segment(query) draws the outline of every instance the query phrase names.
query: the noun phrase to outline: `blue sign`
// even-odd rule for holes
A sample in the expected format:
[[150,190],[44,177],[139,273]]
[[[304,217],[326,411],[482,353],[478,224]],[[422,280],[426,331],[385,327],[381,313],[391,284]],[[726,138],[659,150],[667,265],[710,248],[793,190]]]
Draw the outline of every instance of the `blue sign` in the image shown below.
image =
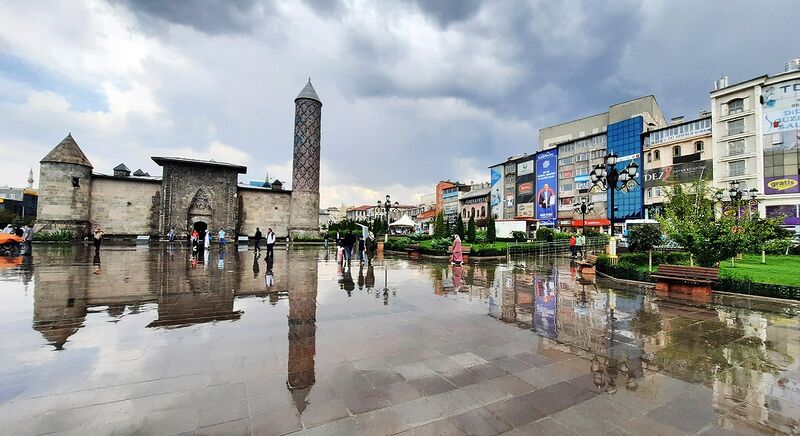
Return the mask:
[[578,175],[574,177],[575,182],[588,182],[589,180],[589,176],[587,175]]
[[557,150],[541,152],[536,155],[536,195],[535,200],[536,204],[535,213],[535,217],[539,220],[541,225],[551,226],[555,226],[557,218]]

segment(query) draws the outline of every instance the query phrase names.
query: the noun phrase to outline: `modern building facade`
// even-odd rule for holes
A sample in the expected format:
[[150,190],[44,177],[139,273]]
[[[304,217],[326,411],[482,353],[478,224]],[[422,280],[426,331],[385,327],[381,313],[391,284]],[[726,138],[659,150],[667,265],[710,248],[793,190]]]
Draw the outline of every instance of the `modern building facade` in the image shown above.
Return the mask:
[[512,219],[517,216],[534,217],[533,201],[535,181],[534,154],[525,153],[520,155],[511,156],[503,162],[490,167],[490,198],[491,212],[495,219]]
[[784,72],[771,76],[766,75],[731,85],[726,77],[715,83],[715,90],[711,91],[712,133],[714,152],[714,184],[719,189],[728,190],[732,181],[738,181],[741,189],[748,190],[754,188],[759,191],[759,215],[770,217],[783,217],[785,225],[800,229],[800,83],[799,61],[791,60],[787,64]]
[[[590,224],[606,231],[612,217],[618,226],[627,219],[643,218],[644,206],[641,176],[637,177],[638,185],[623,191],[615,191],[614,196],[616,210],[612,212],[609,207],[611,191],[604,192],[590,185],[589,174],[595,165],[604,163],[604,158],[611,150],[618,155],[618,168],[622,169],[631,162],[636,162],[642,168],[643,135],[649,130],[665,127],[667,123],[654,96],[647,96],[610,106],[607,112],[540,129],[539,152],[555,152],[558,158],[557,179],[558,189],[556,193],[558,212],[556,225],[563,230],[568,230],[578,225]],[[595,210],[593,216],[587,216],[587,223],[577,223],[573,207],[583,199],[594,204]],[[537,191],[549,192],[550,184],[545,188],[545,180],[552,180],[551,176],[537,177]]]
[[644,206],[645,218],[655,218],[663,209],[669,187],[679,184],[684,186],[702,179],[711,182],[713,175],[712,119],[710,112],[701,112],[700,117],[694,120],[684,121],[683,117],[673,118],[670,126],[647,132],[644,139],[644,160],[643,172]]

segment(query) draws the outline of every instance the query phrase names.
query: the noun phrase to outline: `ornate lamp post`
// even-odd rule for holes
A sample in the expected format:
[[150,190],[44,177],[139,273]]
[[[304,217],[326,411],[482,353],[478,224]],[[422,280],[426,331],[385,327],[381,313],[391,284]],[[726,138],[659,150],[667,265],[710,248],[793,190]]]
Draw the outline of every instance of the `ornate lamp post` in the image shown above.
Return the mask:
[[[740,205],[744,198],[746,199],[748,208],[748,218],[751,218],[751,206],[753,202],[757,202],[758,192],[757,188],[751,188],[748,192],[740,189],[741,183],[737,180],[735,180],[730,183],[730,187],[728,191],[728,195],[730,200],[730,204],[737,208],[736,215],[737,219],[740,218]],[[715,198],[717,202],[722,203],[724,199],[724,193],[722,189],[715,192]]]
[[612,151],[605,156],[605,163],[596,165],[590,174],[590,178],[594,186],[598,187],[602,191],[610,191],[610,197],[609,214],[611,225],[611,233],[613,237],[614,231],[615,191],[621,191],[633,187],[639,183],[636,179],[638,172],[639,166],[634,160],[619,172],[616,168],[618,156]]
[[[391,201],[391,197],[387,194],[385,197],[385,203],[383,203],[385,212],[386,224],[387,226],[384,243],[388,241],[389,223],[389,214],[392,206]],[[378,204],[378,208],[381,208],[382,203],[379,199],[377,203]],[[395,206],[399,205],[395,201]]]

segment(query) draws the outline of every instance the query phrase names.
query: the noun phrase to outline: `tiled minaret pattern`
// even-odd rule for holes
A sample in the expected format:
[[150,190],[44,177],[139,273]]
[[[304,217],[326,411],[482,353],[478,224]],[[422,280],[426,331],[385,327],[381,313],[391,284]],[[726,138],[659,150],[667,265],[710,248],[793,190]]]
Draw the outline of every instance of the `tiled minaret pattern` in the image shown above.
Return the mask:
[[317,232],[319,227],[319,211],[320,195],[319,191],[321,138],[321,110],[322,104],[309,80],[307,84],[295,100],[296,105],[294,135],[292,190],[291,213],[289,231],[290,235],[294,235]]

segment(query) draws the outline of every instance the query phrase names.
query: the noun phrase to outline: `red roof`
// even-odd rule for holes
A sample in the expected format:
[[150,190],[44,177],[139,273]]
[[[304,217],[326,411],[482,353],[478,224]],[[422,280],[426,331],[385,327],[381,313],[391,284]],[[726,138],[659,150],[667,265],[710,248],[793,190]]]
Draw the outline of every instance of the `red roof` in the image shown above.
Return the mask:
[[373,206],[364,205],[362,206],[357,207],[349,209],[348,208],[348,212],[351,211],[365,211],[371,208]]
[[436,210],[432,209],[433,210],[426,211],[421,213],[417,215],[417,220],[421,220],[435,217],[436,215]]

